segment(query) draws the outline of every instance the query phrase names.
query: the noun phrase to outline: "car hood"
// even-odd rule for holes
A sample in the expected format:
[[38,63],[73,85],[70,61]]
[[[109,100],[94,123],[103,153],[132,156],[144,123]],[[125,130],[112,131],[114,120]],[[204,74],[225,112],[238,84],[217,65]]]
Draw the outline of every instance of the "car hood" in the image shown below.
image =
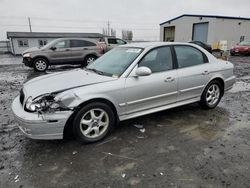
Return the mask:
[[37,51],[38,51],[42,50],[37,47],[33,47],[31,48],[30,48],[24,51],[23,54],[32,52]]
[[25,93],[26,97],[32,96],[32,98],[48,93],[59,92],[79,87],[110,81],[117,80],[117,78],[110,77],[97,74],[93,72],[89,72],[81,69],[75,69],[77,70],[62,72],[51,74],[46,75],[35,78],[25,83],[23,89]]

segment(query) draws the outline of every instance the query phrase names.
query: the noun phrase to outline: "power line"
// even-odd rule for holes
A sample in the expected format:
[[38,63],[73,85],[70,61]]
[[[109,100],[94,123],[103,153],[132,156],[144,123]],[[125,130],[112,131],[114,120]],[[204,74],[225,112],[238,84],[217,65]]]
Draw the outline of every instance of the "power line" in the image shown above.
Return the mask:
[[[99,29],[103,27],[99,26],[101,27],[93,26],[58,26],[52,25],[54,26],[48,25],[34,25],[33,23],[32,27],[34,28],[34,27],[38,28],[36,27],[52,28],[69,28],[76,29],[80,28],[87,29]],[[152,28],[141,28],[125,27],[113,27],[116,29],[126,29],[124,28],[131,30],[158,30],[160,29],[154,28],[156,29]],[[19,24],[15,24],[17,25],[11,24],[0,24],[0,26],[4,26],[17,27],[27,27],[28,25],[28,27],[31,25]],[[108,30],[110,30],[110,23],[108,27]]]
[[[53,22],[53,21],[68,22],[75,23],[73,22],[78,23],[83,23],[81,22],[90,23],[106,23],[106,21],[104,20],[99,20],[83,19],[56,19],[46,18],[36,17],[32,17],[33,20],[45,20]],[[143,22],[145,21],[141,22],[142,21],[136,22],[124,22],[116,20],[112,20],[111,22],[113,23],[124,24],[130,24],[147,25],[153,25],[157,24],[158,26],[159,22],[160,21],[152,22]],[[13,17],[1,16],[1,18],[5,18],[14,20],[19,19],[17,20],[24,19],[28,19],[25,17]]]

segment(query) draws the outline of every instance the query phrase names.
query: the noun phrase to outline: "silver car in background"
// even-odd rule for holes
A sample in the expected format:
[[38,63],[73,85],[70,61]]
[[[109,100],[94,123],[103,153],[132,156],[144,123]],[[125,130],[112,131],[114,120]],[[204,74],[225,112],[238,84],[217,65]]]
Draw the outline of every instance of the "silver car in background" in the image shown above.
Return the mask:
[[52,41],[46,45],[41,48],[34,47],[27,50],[23,52],[22,57],[23,55],[23,63],[29,67],[33,67],[35,71],[43,72],[47,70],[47,68],[51,65],[77,64],[85,66],[91,63],[103,54],[104,54],[104,48],[99,44],[97,39],[73,38],[59,38],[61,39],[56,39]]
[[235,80],[233,73],[233,64],[227,61],[219,60],[202,48],[194,44],[182,43],[171,43],[157,42],[155,43],[146,43],[130,44],[118,47],[110,51],[85,68],[66,72],[62,72],[38,77],[25,83],[20,93],[13,102],[12,109],[19,124],[19,127],[26,136],[35,139],[62,139],[67,132],[72,131],[77,139],[81,142],[87,143],[101,140],[121,121],[191,103],[198,102],[205,108],[211,109],[217,106],[225,92],[233,87]]

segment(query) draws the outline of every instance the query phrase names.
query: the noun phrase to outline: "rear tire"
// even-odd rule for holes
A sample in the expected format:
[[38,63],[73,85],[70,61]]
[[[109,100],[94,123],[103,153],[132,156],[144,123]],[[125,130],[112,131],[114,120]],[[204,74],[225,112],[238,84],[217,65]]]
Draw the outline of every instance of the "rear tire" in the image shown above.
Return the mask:
[[38,58],[34,60],[33,65],[34,70],[38,72],[45,72],[48,68],[48,61],[44,58]]
[[87,66],[93,63],[97,58],[97,56],[93,55],[89,55],[85,57],[84,61],[83,66]]
[[223,88],[220,82],[216,80],[213,80],[208,84],[202,94],[200,104],[203,108],[208,109],[212,109],[216,107],[219,103],[223,94]]
[[115,124],[115,117],[114,113],[110,107],[106,104],[98,102],[94,102],[96,103],[91,103],[81,108],[77,113],[74,119],[73,127],[73,131],[76,138],[82,143],[91,143],[99,141],[106,137],[111,131],[113,128]]

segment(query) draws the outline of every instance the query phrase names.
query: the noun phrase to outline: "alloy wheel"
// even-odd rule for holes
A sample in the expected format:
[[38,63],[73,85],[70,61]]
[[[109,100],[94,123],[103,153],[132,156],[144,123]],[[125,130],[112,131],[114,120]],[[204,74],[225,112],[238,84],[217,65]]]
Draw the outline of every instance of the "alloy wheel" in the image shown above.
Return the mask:
[[45,61],[40,59],[39,60],[35,62],[35,66],[38,71],[42,71],[46,70],[47,65]]
[[220,89],[218,85],[216,84],[212,84],[208,89],[206,95],[206,100],[208,104],[208,105],[212,106],[216,104],[219,101],[220,97]]
[[84,114],[80,122],[80,130],[83,135],[88,138],[95,138],[99,137],[105,132],[109,125],[109,117],[106,111],[102,110],[104,109],[95,108],[88,111]]
[[95,60],[97,58],[92,57],[88,57],[86,61],[87,62],[87,66],[88,65],[92,64]]

